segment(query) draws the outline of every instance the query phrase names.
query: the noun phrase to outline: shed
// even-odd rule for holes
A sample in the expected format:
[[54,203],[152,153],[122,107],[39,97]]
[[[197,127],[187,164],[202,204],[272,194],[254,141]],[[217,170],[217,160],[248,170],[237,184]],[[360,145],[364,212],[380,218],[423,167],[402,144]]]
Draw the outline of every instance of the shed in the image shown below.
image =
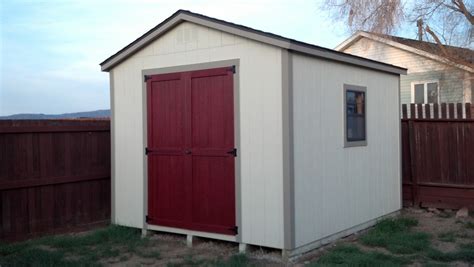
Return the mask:
[[149,230],[170,232],[237,242],[244,248],[247,244],[281,249],[284,256],[293,256],[372,225],[379,219],[399,211],[401,204],[399,81],[406,69],[309,44],[187,11],[180,10],[100,64],[102,70],[110,73],[112,128],[112,223]]

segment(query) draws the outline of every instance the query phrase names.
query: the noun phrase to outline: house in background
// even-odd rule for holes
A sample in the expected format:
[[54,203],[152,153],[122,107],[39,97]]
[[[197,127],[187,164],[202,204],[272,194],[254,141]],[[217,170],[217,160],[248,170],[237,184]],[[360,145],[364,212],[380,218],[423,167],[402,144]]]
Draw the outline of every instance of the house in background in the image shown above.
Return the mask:
[[424,104],[429,103],[472,103],[474,99],[474,51],[458,47],[446,46],[449,57],[434,43],[392,36],[359,31],[336,47],[335,50],[403,67],[408,69],[408,75],[401,76],[400,86],[401,94],[401,104],[418,103]]

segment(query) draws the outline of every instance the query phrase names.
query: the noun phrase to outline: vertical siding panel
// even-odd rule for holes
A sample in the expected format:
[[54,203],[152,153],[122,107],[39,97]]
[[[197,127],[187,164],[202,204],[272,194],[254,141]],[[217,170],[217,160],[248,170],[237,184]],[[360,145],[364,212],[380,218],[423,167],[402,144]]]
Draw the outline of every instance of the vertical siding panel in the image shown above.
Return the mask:
[[[293,59],[294,77],[294,115],[295,169],[296,241],[298,246],[311,242],[397,210],[400,206],[400,175],[399,137],[398,77],[321,60],[295,55]],[[368,147],[343,148],[343,83],[367,86],[367,130]]]

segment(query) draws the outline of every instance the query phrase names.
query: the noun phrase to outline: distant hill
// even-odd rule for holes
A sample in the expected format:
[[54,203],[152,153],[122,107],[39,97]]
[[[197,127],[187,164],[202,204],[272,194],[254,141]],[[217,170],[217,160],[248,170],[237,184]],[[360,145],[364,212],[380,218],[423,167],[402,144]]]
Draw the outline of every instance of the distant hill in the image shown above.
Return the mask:
[[53,119],[66,119],[89,118],[99,118],[110,117],[110,112],[109,108],[104,110],[101,110],[81,112],[72,113],[56,114],[15,114],[7,116],[0,116],[0,120],[30,120]]

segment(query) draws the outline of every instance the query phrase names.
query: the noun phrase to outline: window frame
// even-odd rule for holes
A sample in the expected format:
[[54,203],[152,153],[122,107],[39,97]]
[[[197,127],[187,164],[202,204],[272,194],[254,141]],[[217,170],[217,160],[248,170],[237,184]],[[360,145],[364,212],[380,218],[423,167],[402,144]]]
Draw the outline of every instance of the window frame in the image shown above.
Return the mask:
[[[367,126],[368,122],[367,117],[368,119],[367,113],[368,109],[367,102],[367,86],[362,86],[347,84],[343,84],[343,118],[344,144],[344,148],[350,147],[354,147],[367,146],[368,142],[368,137]],[[348,132],[347,123],[347,91],[351,91],[360,92],[364,93],[364,125],[365,139],[356,141],[349,141],[347,137],[347,130]]]
[[437,94],[438,92],[437,102],[439,105],[440,101],[440,85],[439,80],[422,80],[418,81],[415,81],[411,82],[411,96],[410,103],[415,104],[415,85],[418,84],[423,84],[423,88],[424,92],[423,93],[423,97],[424,99],[422,104],[435,104],[433,103],[427,103],[428,97],[428,93],[427,95],[428,89],[428,84],[431,83],[437,83]]

